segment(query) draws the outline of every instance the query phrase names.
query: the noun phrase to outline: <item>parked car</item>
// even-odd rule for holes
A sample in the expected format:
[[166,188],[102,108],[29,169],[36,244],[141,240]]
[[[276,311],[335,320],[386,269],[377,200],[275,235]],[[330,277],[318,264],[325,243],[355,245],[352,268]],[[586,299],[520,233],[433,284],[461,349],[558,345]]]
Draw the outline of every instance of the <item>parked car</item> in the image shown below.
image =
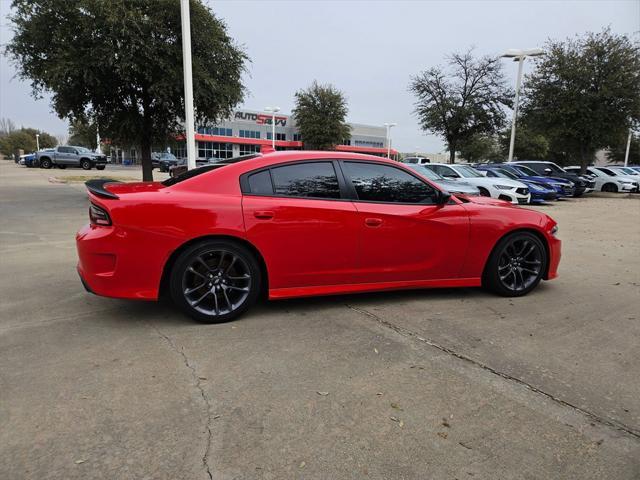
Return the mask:
[[568,180],[554,177],[540,176],[534,171],[524,165],[501,163],[495,163],[493,164],[482,164],[480,165],[486,168],[499,168],[507,171],[518,177],[519,181],[532,181],[554,190],[556,194],[556,198],[569,197],[573,196],[574,192],[574,183]]
[[[603,167],[588,167],[587,172],[595,176],[595,183],[596,189],[605,192],[638,192],[639,188],[639,182],[631,176],[621,175],[611,169]],[[574,172],[580,172],[581,167],[577,166],[567,167],[567,171]]]
[[430,180],[450,193],[454,194],[473,195],[480,195],[480,190],[475,186],[463,181],[456,181],[448,180],[422,165],[416,164],[407,164],[407,166],[416,172]]
[[56,165],[58,168],[79,167],[85,170],[89,170],[95,167],[96,169],[101,170],[105,168],[107,161],[106,155],[93,152],[85,147],[75,146],[58,146],[56,148],[37,152],[35,160],[41,168],[49,169]]
[[554,189],[541,183],[521,178],[515,174],[503,168],[498,168],[476,167],[481,172],[485,172],[487,177],[508,178],[522,182],[527,186],[531,195],[530,203],[543,203],[547,201],[551,201],[556,200],[557,196]]
[[542,212],[516,208],[505,202],[483,197],[456,198],[398,162],[373,156],[342,152],[329,152],[281,151],[207,165],[161,183],[116,183],[105,180],[87,181],[90,200],[89,223],[76,234],[80,277],[87,290],[108,297],[155,300],[168,293],[178,307],[198,321],[212,323],[230,320],[245,312],[263,293],[272,299],[410,288],[483,286],[503,296],[520,296],[531,292],[542,279],[556,278],[561,246],[555,221]]
[[461,180],[476,186],[480,191],[481,195],[507,201],[516,204],[528,204],[530,200],[530,193],[528,187],[521,182],[510,179],[502,179],[498,180],[491,178],[487,178],[472,167],[467,165],[434,163],[425,165],[425,167],[450,180],[458,181]]
[[630,176],[637,180],[640,178],[640,171],[637,171],[632,168],[628,167],[621,166],[612,166],[606,167],[621,175]]
[[28,154],[20,155],[18,163],[21,165],[28,167],[32,167],[35,159],[36,155],[35,153],[32,153]]
[[[188,171],[187,163],[187,159],[179,159],[177,164],[169,167],[168,171],[171,177],[176,177],[182,175]],[[221,160],[217,159],[209,159],[208,161],[196,159],[196,167],[199,167],[211,164],[217,163]]]
[[541,176],[546,176],[559,178],[571,181],[574,185],[574,197],[579,197],[595,188],[595,181],[580,176],[573,172],[568,172],[553,162],[545,161],[519,161],[511,162],[515,165],[525,165]]
[[402,159],[402,163],[413,164],[423,165],[426,164],[431,163],[431,160],[425,157],[419,156],[412,156],[410,157],[406,157]]
[[155,153],[155,151],[152,155],[152,167],[157,168],[162,172],[169,172],[170,167],[177,165],[179,161],[176,156],[169,152],[163,152]]

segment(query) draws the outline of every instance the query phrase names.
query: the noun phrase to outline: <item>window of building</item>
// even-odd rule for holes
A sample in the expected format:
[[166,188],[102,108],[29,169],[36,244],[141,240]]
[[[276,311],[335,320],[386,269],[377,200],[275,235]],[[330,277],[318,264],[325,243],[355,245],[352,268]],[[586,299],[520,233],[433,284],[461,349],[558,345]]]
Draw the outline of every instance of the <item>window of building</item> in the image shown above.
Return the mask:
[[214,127],[198,127],[198,134],[216,135],[223,136],[232,136],[232,128]]
[[240,147],[240,155],[246,155],[254,153],[260,153],[261,146],[259,145],[253,145],[249,144],[247,145],[241,144]]
[[257,139],[261,138],[260,133],[259,131],[245,130],[239,130],[239,137],[246,138],[252,138]]
[[230,143],[206,142],[198,142],[198,157],[205,160],[210,158],[219,159],[225,159],[233,157],[233,145]]
[[300,133],[294,133],[293,136],[293,141],[302,141],[302,138]]
[[392,203],[433,204],[436,200],[436,192],[434,188],[399,168],[384,165],[356,162],[344,162],[344,172],[351,180],[358,196],[359,200]]
[[[276,132],[275,137],[276,140],[279,141],[286,141],[286,135],[287,134],[283,133]],[[272,132],[267,132],[267,139],[270,140],[272,139]]]
[[351,141],[350,139],[346,139],[344,140],[343,140],[342,144],[345,145],[351,146],[349,145],[351,145]]
[[305,163],[284,166],[271,169],[271,173],[276,195],[299,197],[330,198],[340,198],[340,193],[338,181],[332,162],[309,162]]
[[355,146],[365,147],[378,148],[383,148],[384,146],[383,142],[374,141],[356,140],[354,142]]

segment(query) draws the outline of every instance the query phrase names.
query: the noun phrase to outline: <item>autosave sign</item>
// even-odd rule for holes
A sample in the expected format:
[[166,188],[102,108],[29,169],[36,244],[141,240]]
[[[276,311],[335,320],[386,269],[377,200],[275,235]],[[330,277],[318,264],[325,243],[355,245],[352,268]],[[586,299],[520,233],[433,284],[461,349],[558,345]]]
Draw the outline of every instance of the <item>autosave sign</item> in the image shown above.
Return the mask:
[[[238,120],[251,121],[259,125],[271,125],[272,121],[272,116],[267,114],[237,111],[235,114],[235,119]],[[275,116],[275,122],[276,126],[286,127],[287,121],[287,117],[283,116]]]

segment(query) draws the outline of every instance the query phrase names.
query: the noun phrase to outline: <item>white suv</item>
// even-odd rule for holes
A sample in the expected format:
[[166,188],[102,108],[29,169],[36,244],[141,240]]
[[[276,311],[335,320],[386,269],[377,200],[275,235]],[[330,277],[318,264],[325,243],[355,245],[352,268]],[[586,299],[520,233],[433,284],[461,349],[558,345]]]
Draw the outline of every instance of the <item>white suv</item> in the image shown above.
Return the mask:
[[429,169],[449,180],[457,180],[466,182],[475,186],[480,190],[481,195],[508,201],[514,204],[529,204],[531,196],[528,187],[524,184],[518,181],[506,178],[489,178],[484,176],[472,167],[467,165],[433,163],[424,165],[424,167]]

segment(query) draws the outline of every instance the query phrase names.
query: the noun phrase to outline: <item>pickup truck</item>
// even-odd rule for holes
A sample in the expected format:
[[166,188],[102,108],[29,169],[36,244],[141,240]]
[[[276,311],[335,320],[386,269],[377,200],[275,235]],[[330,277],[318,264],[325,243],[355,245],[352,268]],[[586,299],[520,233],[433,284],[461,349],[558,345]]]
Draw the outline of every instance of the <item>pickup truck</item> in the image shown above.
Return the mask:
[[79,167],[85,170],[89,170],[95,168],[102,171],[105,167],[108,159],[105,155],[96,153],[84,147],[76,146],[59,146],[53,149],[37,152],[35,162],[41,168],[49,169],[56,165],[58,168],[75,167]]

